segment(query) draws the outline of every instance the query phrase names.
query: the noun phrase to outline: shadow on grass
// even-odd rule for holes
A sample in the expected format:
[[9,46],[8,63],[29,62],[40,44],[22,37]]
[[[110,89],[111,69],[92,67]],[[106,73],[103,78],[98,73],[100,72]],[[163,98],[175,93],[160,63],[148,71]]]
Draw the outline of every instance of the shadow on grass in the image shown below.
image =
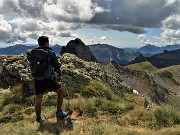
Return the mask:
[[59,120],[59,121],[55,123],[51,122],[48,122],[50,121],[40,124],[39,123],[39,127],[38,131],[52,133],[50,134],[60,135],[63,131],[68,130],[72,130],[73,128],[73,124],[70,117],[67,117],[67,118]]

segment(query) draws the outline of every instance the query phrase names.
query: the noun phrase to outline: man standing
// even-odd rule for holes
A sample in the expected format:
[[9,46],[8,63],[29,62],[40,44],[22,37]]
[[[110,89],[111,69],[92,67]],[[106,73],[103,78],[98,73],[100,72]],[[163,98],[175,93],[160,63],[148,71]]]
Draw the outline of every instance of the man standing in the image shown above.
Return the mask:
[[62,111],[61,108],[62,107],[64,90],[58,82],[56,82],[55,73],[55,72],[60,75],[61,75],[60,67],[58,61],[58,60],[55,54],[49,46],[49,38],[45,36],[42,36],[38,38],[38,42],[39,46],[38,47],[31,50],[31,52],[27,53],[27,57],[30,62],[30,65],[31,73],[34,79],[35,93],[35,110],[37,118],[36,119],[37,122],[43,122],[43,118],[41,116],[41,105],[44,92],[48,91],[52,91],[57,93],[58,97],[57,98],[57,108],[56,115],[57,119],[61,119],[65,116]]

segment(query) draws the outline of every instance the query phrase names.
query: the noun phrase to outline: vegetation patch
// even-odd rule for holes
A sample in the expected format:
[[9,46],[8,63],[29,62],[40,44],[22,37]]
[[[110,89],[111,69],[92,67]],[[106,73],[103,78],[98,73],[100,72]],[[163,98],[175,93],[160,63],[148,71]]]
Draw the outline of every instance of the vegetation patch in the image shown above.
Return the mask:
[[154,113],[155,119],[155,123],[156,127],[161,128],[166,127],[170,127],[177,124],[180,124],[180,114],[177,110],[172,107],[168,106],[161,106],[161,107],[156,109]]
[[103,83],[96,80],[91,81],[88,85],[87,85],[81,88],[80,94],[85,97],[89,97],[88,98],[95,96],[93,97],[102,97],[106,98],[110,100],[112,99],[112,94],[113,94],[111,89],[109,88],[104,84]]
[[159,69],[155,67],[151,64],[152,63],[145,61],[147,62],[144,62],[133,64],[126,66],[127,67],[133,70],[144,70],[142,71],[146,70],[150,72],[155,72]]

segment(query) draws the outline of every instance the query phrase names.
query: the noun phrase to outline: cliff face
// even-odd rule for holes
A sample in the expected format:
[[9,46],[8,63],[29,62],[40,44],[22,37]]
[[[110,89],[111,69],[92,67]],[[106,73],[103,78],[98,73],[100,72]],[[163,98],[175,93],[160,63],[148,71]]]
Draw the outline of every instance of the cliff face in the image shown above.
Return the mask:
[[62,47],[60,54],[63,55],[65,53],[70,53],[76,55],[77,57],[86,61],[89,61],[98,62],[98,61],[91,51],[88,46],[84,46],[86,45],[79,39],[77,38],[74,40],[72,40],[68,42],[67,46]]

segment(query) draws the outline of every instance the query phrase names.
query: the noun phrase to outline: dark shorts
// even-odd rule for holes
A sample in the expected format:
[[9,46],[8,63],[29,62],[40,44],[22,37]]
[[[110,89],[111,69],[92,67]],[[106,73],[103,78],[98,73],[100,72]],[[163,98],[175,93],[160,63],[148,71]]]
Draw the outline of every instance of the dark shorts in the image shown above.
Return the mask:
[[47,91],[54,91],[60,88],[62,86],[55,81],[56,80],[47,79],[45,80],[40,81],[36,80],[34,81],[35,91],[36,96],[37,95],[42,94]]

